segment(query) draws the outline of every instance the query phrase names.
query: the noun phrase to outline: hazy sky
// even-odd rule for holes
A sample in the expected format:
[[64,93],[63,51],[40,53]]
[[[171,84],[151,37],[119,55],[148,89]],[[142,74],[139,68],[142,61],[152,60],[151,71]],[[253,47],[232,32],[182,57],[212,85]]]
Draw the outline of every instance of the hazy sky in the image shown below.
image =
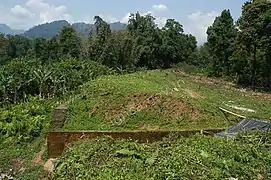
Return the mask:
[[151,13],[156,19],[156,23],[160,26],[162,26],[168,18],[172,18],[176,19],[183,25],[186,32],[191,33],[197,37],[198,41],[203,42],[206,38],[206,29],[213,22],[214,18],[220,14],[223,9],[230,9],[235,21],[240,15],[241,7],[245,0],[0,0],[0,23],[4,23],[13,28],[26,29],[38,24],[55,20],[64,19],[70,22],[84,21],[89,23],[93,21],[93,16],[100,15],[105,20],[109,22],[116,22],[114,21],[127,22],[130,13],[138,11],[142,13]]

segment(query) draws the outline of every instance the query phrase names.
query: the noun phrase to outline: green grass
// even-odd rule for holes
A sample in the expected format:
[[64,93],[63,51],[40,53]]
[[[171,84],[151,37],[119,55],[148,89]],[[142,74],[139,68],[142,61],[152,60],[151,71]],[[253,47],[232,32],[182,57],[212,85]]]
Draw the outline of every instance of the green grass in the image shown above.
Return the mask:
[[[204,78],[201,81],[198,77],[174,73],[170,70],[160,71],[162,70],[156,70],[152,71],[143,71],[132,74],[104,76],[83,85],[81,96],[70,103],[64,130],[143,130],[145,126],[147,130],[170,130],[193,129],[227,127],[229,124],[221,112],[218,107],[224,107],[224,108],[243,115],[263,119],[269,119],[271,116],[270,107],[271,109],[271,101],[262,97],[253,97],[250,92],[243,92],[224,82],[215,83],[211,82],[205,82],[210,79]],[[226,105],[233,105],[253,109],[256,113],[237,110]]]
[[152,179],[158,180],[167,179],[225,179],[236,178],[242,180],[256,179],[259,177],[266,179],[271,179],[271,156],[268,148],[266,150],[266,145],[270,144],[270,137],[264,142],[259,140],[261,136],[253,135],[254,136],[243,135],[234,140],[229,140],[222,138],[215,137],[196,135],[189,138],[183,138],[172,135],[172,137],[166,138],[163,141],[150,144],[141,144],[136,142],[124,140],[115,140],[108,138],[103,138],[77,143],[77,145],[67,151],[64,156],[58,159],[54,173],[54,179],[58,180],[63,179],[99,179],[104,180],[119,179],[139,180]]

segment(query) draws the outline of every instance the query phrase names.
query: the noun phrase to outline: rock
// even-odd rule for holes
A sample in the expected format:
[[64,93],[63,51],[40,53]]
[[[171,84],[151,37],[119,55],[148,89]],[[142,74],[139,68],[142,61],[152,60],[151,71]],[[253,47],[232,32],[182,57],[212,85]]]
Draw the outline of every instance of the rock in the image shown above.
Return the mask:
[[44,165],[44,169],[51,173],[53,172],[54,168],[54,160],[56,159],[50,158]]

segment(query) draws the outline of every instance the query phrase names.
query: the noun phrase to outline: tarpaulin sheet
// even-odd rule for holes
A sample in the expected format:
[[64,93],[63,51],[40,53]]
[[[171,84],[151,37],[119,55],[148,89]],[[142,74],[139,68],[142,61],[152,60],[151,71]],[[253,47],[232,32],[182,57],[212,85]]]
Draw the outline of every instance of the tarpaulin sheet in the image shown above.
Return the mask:
[[261,120],[245,118],[237,124],[233,126],[228,128],[227,130],[216,134],[218,136],[223,136],[232,137],[236,136],[239,132],[268,132],[271,128],[271,123],[266,121],[261,121]]

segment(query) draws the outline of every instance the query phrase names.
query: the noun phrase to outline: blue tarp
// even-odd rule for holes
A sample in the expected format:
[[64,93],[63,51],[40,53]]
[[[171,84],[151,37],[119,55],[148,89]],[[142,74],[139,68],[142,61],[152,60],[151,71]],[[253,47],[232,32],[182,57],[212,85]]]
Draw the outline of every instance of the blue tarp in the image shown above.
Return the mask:
[[266,121],[261,121],[261,120],[245,118],[237,124],[231,127],[230,127],[225,131],[216,134],[217,136],[228,137],[232,137],[236,136],[239,132],[268,132],[271,128],[271,123]]

